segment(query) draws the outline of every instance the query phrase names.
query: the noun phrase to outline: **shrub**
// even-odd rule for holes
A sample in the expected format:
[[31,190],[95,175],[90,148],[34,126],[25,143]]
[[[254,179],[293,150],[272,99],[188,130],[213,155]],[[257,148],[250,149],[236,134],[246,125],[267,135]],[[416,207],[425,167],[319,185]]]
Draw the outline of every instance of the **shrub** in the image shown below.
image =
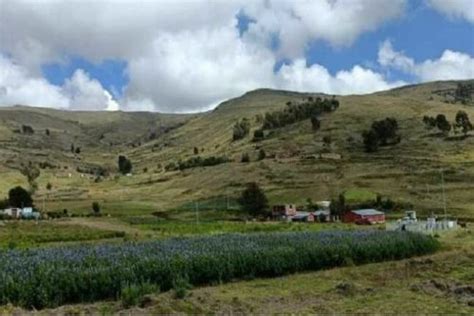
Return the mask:
[[100,209],[100,204],[97,202],[93,202],[92,205],[92,209],[94,213],[94,214],[98,215],[96,214],[100,214],[101,208]]
[[242,163],[246,163],[250,162],[250,158],[248,153],[243,153],[241,157],[241,161]]
[[264,139],[264,131],[262,129],[258,129],[254,131],[254,135],[253,140],[255,141],[259,141]]
[[132,169],[132,165],[131,161],[124,156],[122,155],[121,154],[118,158],[118,166],[119,170],[122,174],[126,174],[130,173]]
[[264,149],[260,149],[259,153],[258,154],[258,160],[262,160],[266,158],[266,151],[265,153]]
[[250,128],[250,124],[248,120],[248,119],[245,118],[240,121],[236,123],[235,124],[233,128],[233,139],[234,141],[239,140],[243,138],[248,135]]
[[154,293],[159,291],[159,286],[148,282],[143,282],[145,283],[135,284],[136,283],[126,285],[121,288],[120,299],[124,308],[127,308],[138,305],[142,300],[144,295]]

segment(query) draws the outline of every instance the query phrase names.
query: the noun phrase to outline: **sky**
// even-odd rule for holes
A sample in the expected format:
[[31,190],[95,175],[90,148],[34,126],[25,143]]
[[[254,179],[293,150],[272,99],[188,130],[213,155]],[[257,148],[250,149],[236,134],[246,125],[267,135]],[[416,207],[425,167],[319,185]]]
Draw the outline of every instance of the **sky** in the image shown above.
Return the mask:
[[0,106],[24,105],[73,110],[150,111],[179,113],[205,111],[213,108],[221,102],[258,88],[268,88],[336,94],[364,94],[392,88],[403,85],[437,80],[474,79],[474,0],[181,0],[42,0],[0,0]]

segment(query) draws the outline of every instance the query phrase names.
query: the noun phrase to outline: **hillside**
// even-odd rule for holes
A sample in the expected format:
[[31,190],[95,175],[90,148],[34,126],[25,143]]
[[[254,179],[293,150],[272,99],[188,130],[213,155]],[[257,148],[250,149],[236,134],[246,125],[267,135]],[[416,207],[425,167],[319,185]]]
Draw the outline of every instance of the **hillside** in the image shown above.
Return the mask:
[[[474,137],[443,137],[435,130],[427,130],[422,122],[422,116],[444,114],[452,123],[457,112],[463,109],[474,122],[474,108],[472,104],[453,103],[450,98],[458,82],[446,81],[405,87],[368,95],[335,96],[341,104],[336,111],[321,115],[321,129],[313,132],[309,118],[268,132],[263,141],[252,142],[253,132],[262,126],[256,116],[285,108],[287,101],[298,103],[310,97],[325,97],[320,94],[308,94],[260,89],[222,103],[214,111],[193,115],[172,115],[151,113],[95,112],[71,112],[23,107],[0,108],[0,196],[4,196],[13,185],[27,185],[25,178],[18,170],[22,162],[37,164],[47,162],[52,166],[41,169],[36,196],[37,200],[44,200],[47,210],[61,210],[65,208],[77,212],[88,210],[92,200],[100,201],[105,212],[118,215],[148,214],[155,211],[182,210],[194,208],[197,200],[203,208],[220,209],[234,206],[234,200],[246,182],[255,181],[262,185],[269,197],[271,203],[288,202],[304,204],[309,197],[314,201],[329,199],[346,190],[350,198],[361,200],[379,194],[401,203],[409,203],[422,212],[441,212],[442,208],[440,169],[444,170],[447,203],[450,215],[474,218]],[[387,117],[397,118],[401,140],[398,145],[382,147],[375,153],[365,153],[360,133],[370,128],[372,122]],[[195,146],[201,157],[227,157],[230,161],[219,165],[170,171],[165,170],[165,166],[195,157]],[[233,124],[247,117],[250,127],[249,135],[240,140],[232,141]],[[123,153],[133,162],[133,176],[118,176],[117,156]],[[107,176],[98,179],[92,174],[97,167],[107,169]],[[31,126],[35,132],[31,135],[21,133],[22,124]],[[267,158],[257,162],[259,149],[265,149]],[[240,163],[242,153],[249,153],[251,162]],[[71,144],[80,148],[80,153],[71,153]],[[46,190],[46,183],[52,183],[52,191]]]

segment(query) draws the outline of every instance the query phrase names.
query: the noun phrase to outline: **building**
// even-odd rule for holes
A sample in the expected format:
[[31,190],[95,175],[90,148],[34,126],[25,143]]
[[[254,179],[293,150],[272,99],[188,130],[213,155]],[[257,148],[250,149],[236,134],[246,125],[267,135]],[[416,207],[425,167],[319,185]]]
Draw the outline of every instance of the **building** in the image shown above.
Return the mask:
[[343,221],[349,223],[351,222],[359,224],[376,224],[385,222],[385,213],[381,212],[374,209],[361,209],[359,210],[353,210],[346,213],[343,217]]
[[319,210],[312,213],[316,221],[323,222],[327,222],[331,221],[330,211],[328,210]]
[[281,219],[285,219],[290,218],[296,215],[297,213],[296,205],[292,204],[286,204],[282,205],[274,205],[272,209],[272,214],[273,218]]
[[307,212],[297,212],[296,215],[295,215],[291,217],[291,221],[296,222],[314,222],[315,220],[313,213]]
[[3,214],[4,214],[11,217],[12,218],[20,218],[22,213],[22,209],[20,208],[8,208],[3,210]]

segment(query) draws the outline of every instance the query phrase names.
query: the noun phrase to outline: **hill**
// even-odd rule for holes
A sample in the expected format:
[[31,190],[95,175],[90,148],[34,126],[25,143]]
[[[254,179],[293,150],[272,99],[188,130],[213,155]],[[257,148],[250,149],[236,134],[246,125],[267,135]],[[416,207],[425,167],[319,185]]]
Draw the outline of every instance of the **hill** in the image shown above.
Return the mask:
[[[340,105],[337,110],[320,115],[321,129],[313,131],[309,118],[282,127],[266,130],[264,140],[252,141],[254,131],[261,128],[264,115],[269,112],[280,111],[290,102],[298,105],[310,98],[331,97],[320,94],[259,89],[222,103],[213,111],[191,115],[109,112],[72,112],[24,107],[0,108],[0,196],[4,196],[13,185],[28,185],[19,171],[22,163],[42,164],[35,200],[44,201],[48,210],[88,211],[92,200],[100,201],[105,212],[118,215],[148,214],[156,211],[183,210],[196,208],[218,210],[232,208],[244,184],[250,181],[257,181],[268,194],[271,203],[291,202],[305,205],[307,199],[326,200],[345,192],[348,199],[361,201],[379,194],[407,207],[410,203],[419,211],[439,213],[443,208],[440,170],[444,170],[445,186],[449,213],[456,216],[474,218],[474,137],[461,137],[455,134],[445,137],[435,130],[427,130],[422,121],[423,117],[444,114],[452,123],[458,110],[465,111],[474,121],[474,105],[455,101],[458,81],[444,81],[404,87],[367,95],[335,96]],[[391,116],[398,121],[401,143],[382,147],[375,153],[365,153],[361,135],[373,122]],[[172,166],[197,157],[224,157],[229,161],[218,165],[175,170]],[[117,157],[120,153],[127,156],[133,163],[133,176],[120,176],[117,171]],[[248,122],[250,132],[243,139],[232,140],[234,124],[245,118]],[[243,153],[249,154],[250,163],[239,162]],[[266,152],[266,159],[257,160],[261,148]],[[29,125],[35,133],[23,133],[22,128]],[[80,148],[80,153],[71,153],[71,145]],[[97,170],[105,170],[104,176],[98,177]],[[46,190],[46,183],[52,183],[52,190]]]

